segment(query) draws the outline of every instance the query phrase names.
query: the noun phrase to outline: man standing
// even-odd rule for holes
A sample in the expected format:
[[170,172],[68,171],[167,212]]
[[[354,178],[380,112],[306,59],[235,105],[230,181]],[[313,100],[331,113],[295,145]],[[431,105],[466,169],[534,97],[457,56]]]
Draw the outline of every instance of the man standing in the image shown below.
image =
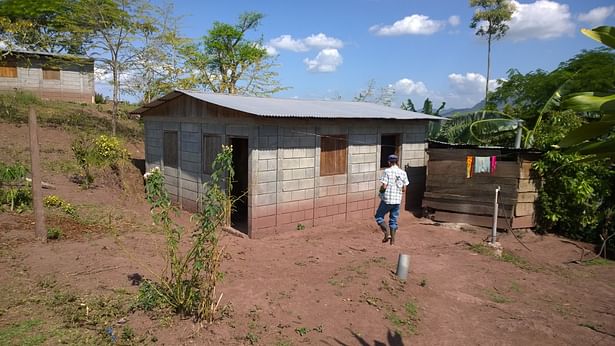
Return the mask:
[[[395,235],[398,228],[397,220],[399,216],[402,195],[409,183],[406,172],[398,167],[398,156],[393,154],[388,156],[388,163],[389,167],[385,169],[380,181],[381,182],[380,193],[381,202],[376,212],[375,218],[377,223],[384,233],[383,243],[389,241],[392,246],[395,241]],[[389,227],[387,227],[384,217],[389,212]]]

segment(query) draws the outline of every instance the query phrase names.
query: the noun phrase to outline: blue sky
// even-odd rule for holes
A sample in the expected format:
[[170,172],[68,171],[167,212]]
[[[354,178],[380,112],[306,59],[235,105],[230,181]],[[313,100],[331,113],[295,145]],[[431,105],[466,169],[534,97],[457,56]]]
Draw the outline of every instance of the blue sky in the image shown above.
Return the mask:
[[[183,16],[181,30],[183,35],[196,39],[205,34],[215,20],[233,24],[242,12],[253,11],[262,12],[265,16],[259,29],[251,34],[251,38],[262,37],[270,52],[277,55],[279,78],[281,84],[292,89],[276,94],[277,97],[320,99],[340,97],[349,100],[367,86],[369,80],[374,78],[377,86],[391,85],[396,89],[395,105],[410,97],[418,107],[427,96],[436,102],[447,101],[447,108],[469,107],[482,100],[486,71],[486,41],[476,36],[469,25],[473,11],[465,0],[313,0],[309,1],[291,0],[256,1],[252,0],[214,1],[206,0],[198,1],[174,0],[176,14]],[[524,73],[537,69],[552,70],[561,62],[572,57],[583,49],[591,49],[600,45],[580,34],[579,29],[604,24],[615,25],[615,5],[612,0],[540,0],[536,1],[514,1],[516,8],[507,36],[493,45],[491,79],[504,78],[508,69],[515,68]]]

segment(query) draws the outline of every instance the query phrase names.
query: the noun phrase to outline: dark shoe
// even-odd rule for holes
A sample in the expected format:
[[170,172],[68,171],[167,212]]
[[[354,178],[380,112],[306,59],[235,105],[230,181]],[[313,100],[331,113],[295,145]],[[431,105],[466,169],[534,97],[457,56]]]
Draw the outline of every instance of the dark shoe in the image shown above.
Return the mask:
[[396,232],[398,230],[394,229],[391,229],[390,232],[390,245],[394,245]]
[[379,225],[384,234],[384,238],[382,242],[385,243],[390,240],[390,235],[389,230],[386,224],[383,222],[384,223],[380,223]]

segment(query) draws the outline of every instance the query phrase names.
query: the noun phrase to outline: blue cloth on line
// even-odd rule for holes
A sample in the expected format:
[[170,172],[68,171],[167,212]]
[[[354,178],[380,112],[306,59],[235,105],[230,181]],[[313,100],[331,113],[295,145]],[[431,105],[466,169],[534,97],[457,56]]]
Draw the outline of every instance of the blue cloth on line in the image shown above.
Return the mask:
[[474,173],[490,173],[491,171],[491,159],[489,156],[483,157],[477,156],[475,157],[474,168]]

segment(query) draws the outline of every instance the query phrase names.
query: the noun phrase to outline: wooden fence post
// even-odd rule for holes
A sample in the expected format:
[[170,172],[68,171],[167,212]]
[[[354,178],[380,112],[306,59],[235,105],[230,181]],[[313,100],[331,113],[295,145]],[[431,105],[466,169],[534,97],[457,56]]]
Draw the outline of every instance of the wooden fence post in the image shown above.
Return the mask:
[[33,207],[35,218],[35,236],[43,242],[47,242],[47,233],[45,225],[41,180],[40,167],[40,157],[38,135],[38,129],[36,113],[33,107],[30,107],[29,112],[29,128],[30,144],[31,164],[32,186]]

